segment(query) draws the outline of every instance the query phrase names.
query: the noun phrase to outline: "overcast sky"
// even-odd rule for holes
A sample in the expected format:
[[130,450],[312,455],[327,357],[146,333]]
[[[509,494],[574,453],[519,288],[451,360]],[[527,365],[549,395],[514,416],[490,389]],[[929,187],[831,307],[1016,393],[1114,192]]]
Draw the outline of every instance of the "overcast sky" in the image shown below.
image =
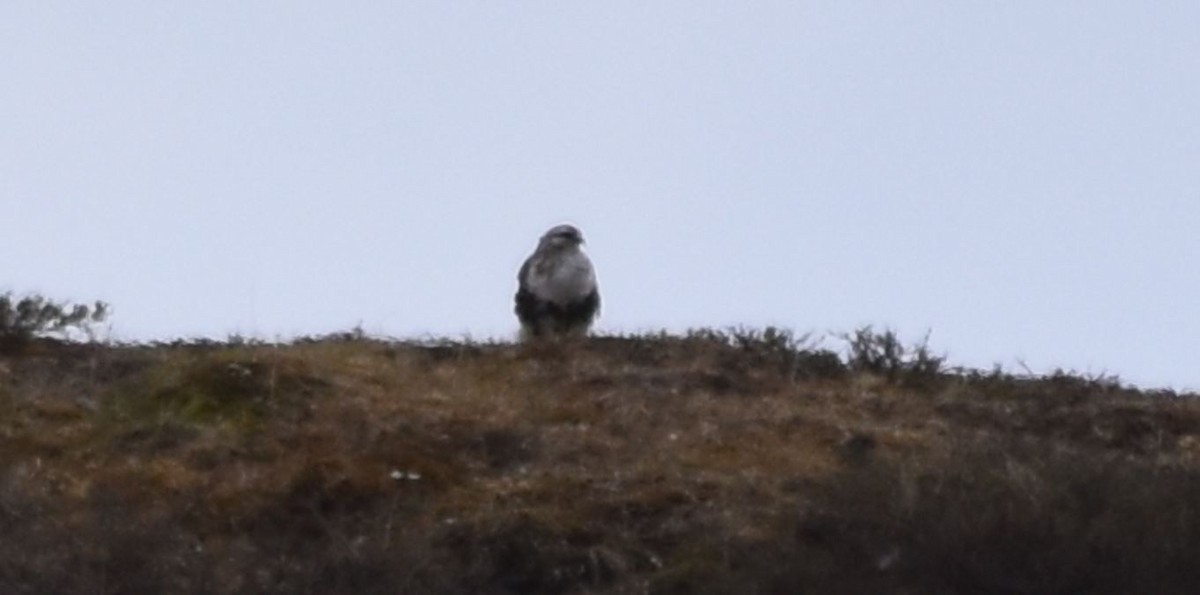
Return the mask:
[[76,300],[104,299],[115,307],[111,335],[122,340],[242,334],[274,339],[361,327],[391,336],[513,337],[515,272],[544,229],[564,221],[581,226],[597,268],[605,307],[597,329],[608,332],[772,324],[822,334],[874,323],[915,341],[931,330],[930,344],[956,364],[1115,374],[1137,385],[1200,389],[1200,2],[933,2],[778,1],[412,2],[222,1],[218,2],[113,2],[5,2],[0,8],[0,193],[4,213],[0,287]]

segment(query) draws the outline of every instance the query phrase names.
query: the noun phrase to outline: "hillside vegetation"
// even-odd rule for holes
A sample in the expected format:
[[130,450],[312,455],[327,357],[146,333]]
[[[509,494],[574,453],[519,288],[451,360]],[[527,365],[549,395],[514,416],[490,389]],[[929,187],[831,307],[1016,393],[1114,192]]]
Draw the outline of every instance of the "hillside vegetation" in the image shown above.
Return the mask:
[[32,340],[0,354],[0,593],[1177,593],[1192,592],[1200,581],[1200,407],[1193,395],[1133,390],[1111,379],[950,370],[923,348],[903,349],[891,334],[856,333],[843,354],[811,349],[785,332],[770,330],[605,338],[532,345],[381,341],[350,334],[277,345],[236,342],[120,346]]

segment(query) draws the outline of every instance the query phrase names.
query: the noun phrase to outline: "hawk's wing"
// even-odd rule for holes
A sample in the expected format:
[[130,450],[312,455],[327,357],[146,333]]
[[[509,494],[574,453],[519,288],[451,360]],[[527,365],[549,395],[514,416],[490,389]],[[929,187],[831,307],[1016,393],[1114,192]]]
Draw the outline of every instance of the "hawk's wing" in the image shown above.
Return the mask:
[[536,252],[527,258],[520,268],[517,276],[518,284],[518,289],[514,299],[514,310],[522,324],[532,324],[542,308],[542,304],[529,289],[527,281],[529,272],[537,256]]
[[517,279],[520,287],[524,288],[526,285],[526,281],[528,273],[536,256],[536,253],[526,259],[518,271]]

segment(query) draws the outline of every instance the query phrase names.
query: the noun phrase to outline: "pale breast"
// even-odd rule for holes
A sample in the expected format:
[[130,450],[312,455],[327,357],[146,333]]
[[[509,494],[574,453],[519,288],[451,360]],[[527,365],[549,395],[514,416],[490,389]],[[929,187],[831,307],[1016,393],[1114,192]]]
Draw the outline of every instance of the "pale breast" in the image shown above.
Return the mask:
[[526,281],[527,289],[542,299],[561,304],[566,304],[579,301],[588,296],[596,287],[594,271],[589,259],[581,252],[575,252],[541,259],[530,267]]

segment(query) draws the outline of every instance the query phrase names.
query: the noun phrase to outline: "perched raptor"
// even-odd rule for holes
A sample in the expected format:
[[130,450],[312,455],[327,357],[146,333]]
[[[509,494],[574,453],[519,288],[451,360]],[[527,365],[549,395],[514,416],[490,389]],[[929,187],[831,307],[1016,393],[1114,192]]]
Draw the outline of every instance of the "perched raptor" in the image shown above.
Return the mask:
[[579,230],[571,225],[559,225],[550,229],[542,236],[534,253],[524,262],[518,274],[518,290],[515,297],[515,311],[522,327],[522,337],[527,338],[554,336],[584,336],[600,310],[600,299],[594,270],[591,262],[581,248],[584,241]]

